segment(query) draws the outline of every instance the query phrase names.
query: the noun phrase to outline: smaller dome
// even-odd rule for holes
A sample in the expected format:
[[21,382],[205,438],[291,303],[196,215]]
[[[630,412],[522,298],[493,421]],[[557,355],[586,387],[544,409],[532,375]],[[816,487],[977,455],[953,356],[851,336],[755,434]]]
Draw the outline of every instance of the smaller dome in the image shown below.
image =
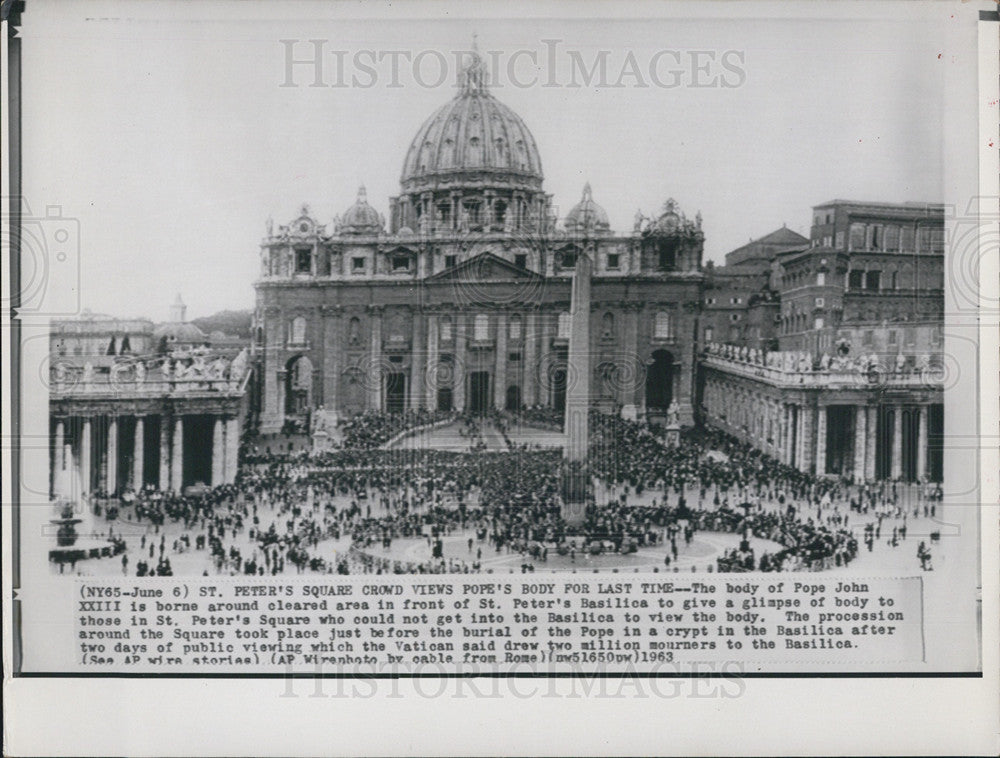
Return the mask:
[[206,340],[206,335],[201,329],[191,322],[167,322],[156,327],[153,332],[153,338],[158,341],[165,336],[169,342],[194,343],[203,342]]
[[373,207],[368,204],[365,187],[363,185],[359,188],[356,202],[346,211],[340,222],[338,231],[343,234],[374,235],[380,234],[384,227],[384,219]]
[[593,200],[591,187],[588,181],[584,188],[581,201],[570,210],[565,219],[565,227],[568,232],[580,232],[607,231],[611,229],[606,211]]

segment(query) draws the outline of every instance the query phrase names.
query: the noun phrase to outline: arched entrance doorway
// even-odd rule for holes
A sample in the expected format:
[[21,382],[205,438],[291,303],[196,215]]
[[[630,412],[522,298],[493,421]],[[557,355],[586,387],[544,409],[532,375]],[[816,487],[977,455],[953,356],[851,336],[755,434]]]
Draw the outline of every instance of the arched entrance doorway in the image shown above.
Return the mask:
[[646,408],[665,412],[673,400],[673,383],[674,361],[672,354],[665,350],[656,350],[652,354],[646,377]]

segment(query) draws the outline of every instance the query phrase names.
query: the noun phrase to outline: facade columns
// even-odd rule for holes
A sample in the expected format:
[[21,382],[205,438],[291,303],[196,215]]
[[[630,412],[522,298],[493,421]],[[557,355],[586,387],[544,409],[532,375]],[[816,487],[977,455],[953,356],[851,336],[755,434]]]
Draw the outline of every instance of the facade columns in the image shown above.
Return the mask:
[[382,309],[376,306],[369,308],[371,315],[371,321],[368,375],[366,379],[368,386],[368,405],[369,409],[377,412],[382,410],[382,386],[383,382],[382,367]]
[[891,466],[891,478],[895,480],[900,478],[902,471],[902,406],[895,406],[893,415],[894,417],[894,425],[892,441]]
[[525,322],[525,330],[523,334],[524,354],[522,359],[524,368],[522,394],[522,403],[527,407],[533,407],[537,402],[538,371],[537,356],[537,348],[539,336],[539,329],[538,324],[539,314],[534,310],[529,310]]
[[323,350],[323,405],[326,410],[337,412],[339,408],[338,396],[340,367],[338,360],[338,352],[341,346],[340,333],[340,311],[339,307],[321,309],[321,313],[325,313],[323,324],[324,343]]
[[417,311],[413,316],[411,353],[411,364],[409,389],[409,410],[416,411],[423,405],[425,366],[426,357],[423,344],[424,334],[424,315]]
[[455,314],[453,335],[454,343],[453,376],[453,401],[454,409],[461,413],[465,410],[465,393],[466,373],[465,369],[466,353],[466,314],[460,311]]
[[170,489],[170,419],[165,415],[160,415],[160,452],[159,489],[164,492]]
[[135,422],[135,431],[133,443],[132,489],[138,491],[143,487],[144,467],[144,418],[141,416],[137,416]]
[[878,421],[878,407],[866,407],[866,432],[867,438],[864,468],[864,476],[867,481],[874,481],[876,469],[877,445]]
[[865,466],[867,455],[874,455],[866,450],[867,434],[867,408],[863,406],[856,406],[854,410],[855,435],[854,446],[854,463],[853,467],[854,481],[860,483],[866,479]]
[[113,495],[117,490],[118,432],[118,421],[116,417],[112,416],[109,420],[108,429],[106,471],[106,490],[109,495]]
[[927,470],[928,428],[928,411],[927,406],[921,405],[918,409],[919,418],[918,425],[917,462],[916,475],[918,481],[923,481],[926,476]]
[[824,476],[826,472],[826,444],[827,422],[827,407],[820,405],[817,409],[816,444],[816,476]]
[[644,373],[639,369],[645,367],[638,354],[638,329],[639,309],[629,302],[625,309],[625,360],[634,361],[633,379],[624,385],[621,390],[622,416],[633,421],[637,416],[638,410],[637,395],[639,377]]
[[430,312],[427,316],[427,348],[425,378],[425,404],[428,410],[433,411],[438,410],[437,399],[439,365],[439,336],[438,315]]
[[538,315],[538,392],[535,402],[550,408],[552,404],[552,339],[551,326],[553,317],[559,318],[549,311],[541,311]]
[[92,426],[90,417],[86,417],[83,421],[82,428],[80,446],[81,495],[89,495],[91,490],[92,476]]
[[497,315],[496,325],[494,387],[494,408],[499,411],[503,411],[505,407],[507,380],[506,376],[507,362],[507,314],[501,311]]
[[277,431],[281,430],[284,411],[279,395],[283,383],[279,375],[281,371],[282,340],[280,314],[277,308],[265,309],[264,381],[264,402],[262,423],[263,431]]
[[213,429],[213,439],[211,469],[211,486],[215,487],[220,485],[223,481],[224,463],[223,428],[223,421],[220,416],[216,416],[214,420]]
[[183,417],[179,416],[174,419],[173,440],[171,462],[170,489],[175,492],[181,492],[183,487]]
[[225,457],[223,469],[223,482],[227,484],[232,484],[235,480],[238,466],[239,446],[240,441],[239,428],[239,422],[238,418],[234,416],[225,421],[225,448],[224,453]]

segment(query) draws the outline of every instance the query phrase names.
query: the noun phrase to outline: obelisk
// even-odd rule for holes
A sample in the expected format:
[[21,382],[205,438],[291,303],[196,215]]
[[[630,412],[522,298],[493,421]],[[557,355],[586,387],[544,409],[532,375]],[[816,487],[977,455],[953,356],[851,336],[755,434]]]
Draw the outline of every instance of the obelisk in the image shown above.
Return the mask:
[[586,254],[581,252],[577,258],[572,282],[570,315],[571,325],[568,356],[566,397],[564,423],[565,436],[564,451],[564,473],[562,482],[563,518],[572,525],[582,522],[589,493],[590,476],[587,465],[589,438],[588,420],[590,401],[591,360],[590,349],[590,311],[592,262]]

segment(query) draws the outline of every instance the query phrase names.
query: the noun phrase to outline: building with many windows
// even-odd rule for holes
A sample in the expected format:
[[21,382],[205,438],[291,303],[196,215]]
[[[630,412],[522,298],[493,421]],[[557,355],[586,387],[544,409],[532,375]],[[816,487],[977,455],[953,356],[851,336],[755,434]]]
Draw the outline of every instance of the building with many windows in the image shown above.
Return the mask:
[[[758,320],[763,334],[728,340],[721,334],[709,343],[700,363],[704,419],[753,444],[786,463],[817,474],[861,479],[942,480],[943,395],[944,207],[917,203],[893,204],[837,200],[814,207],[811,242],[773,251],[771,282],[753,294],[773,301],[774,318]],[[742,271],[743,262],[738,259],[725,269]],[[749,318],[751,294],[741,318]],[[764,270],[759,261],[752,268]]]

